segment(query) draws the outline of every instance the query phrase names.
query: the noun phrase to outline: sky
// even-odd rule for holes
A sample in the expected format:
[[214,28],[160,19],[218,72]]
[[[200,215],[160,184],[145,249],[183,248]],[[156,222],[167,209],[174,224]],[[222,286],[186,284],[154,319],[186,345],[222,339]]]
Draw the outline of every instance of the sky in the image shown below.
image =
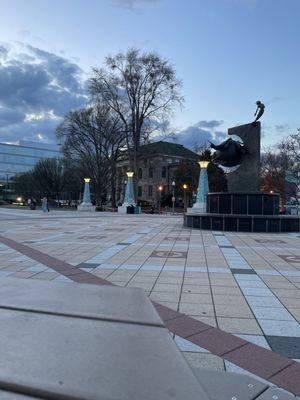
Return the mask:
[[102,66],[106,56],[135,47],[145,51],[156,51],[172,63],[182,84],[182,93],[185,98],[184,108],[176,110],[170,122],[178,142],[190,147],[208,140],[218,142],[230,127],[251,122],[256,108],[255,102],[260,99],[266,106],[262,121],[263,146],[273,145],[284,136],[295,132],[300,125],[299,103],[300,83],[299,73],[300,69],[300,0],[50,0],[0,0],[1,23],[0,28],[0,141],[11,141],[21,139],[55,143],[55,128],[70,109],[83,107],[86,103],[86,82],[91,73],[91,68]]

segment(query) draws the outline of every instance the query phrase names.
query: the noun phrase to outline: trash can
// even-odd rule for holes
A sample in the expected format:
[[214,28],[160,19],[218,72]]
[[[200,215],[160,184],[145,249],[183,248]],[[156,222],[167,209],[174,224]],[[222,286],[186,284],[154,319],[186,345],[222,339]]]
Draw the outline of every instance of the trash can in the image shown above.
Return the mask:
[[131,205],[127,207],[127,214],[134,214],[134,208],[136,208],[132,205]]

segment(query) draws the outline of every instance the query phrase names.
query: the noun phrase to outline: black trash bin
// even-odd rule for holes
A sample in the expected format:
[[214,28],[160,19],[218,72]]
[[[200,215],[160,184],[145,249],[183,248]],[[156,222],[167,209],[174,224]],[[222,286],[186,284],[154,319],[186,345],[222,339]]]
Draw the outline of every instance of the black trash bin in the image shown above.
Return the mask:
[[127,207],[127,214],[134,214],[134,207],[135,206],[131,205]]

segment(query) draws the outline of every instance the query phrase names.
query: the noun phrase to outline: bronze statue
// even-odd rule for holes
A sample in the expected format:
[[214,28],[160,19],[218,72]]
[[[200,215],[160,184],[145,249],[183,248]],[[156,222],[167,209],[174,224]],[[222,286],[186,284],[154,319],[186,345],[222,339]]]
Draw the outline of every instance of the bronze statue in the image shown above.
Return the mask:
[[216,150],[212,156],[212,161],[225,167],[232,167],[240,165],[242,161],[243,157],[247,152],[246,148],[243,144],[238,141],[236,141],[230,138],[218,145],[216,145],[210,142],[210,147]]
[[254,115],[255,117],[256,115],[256,118],[254,122],[253,123],[254,127],[256,123],[259,119],[260,119],[263,114],[264,114],[265,106],[261,101],[257,101],[256,103],[257,107],[256,111]]

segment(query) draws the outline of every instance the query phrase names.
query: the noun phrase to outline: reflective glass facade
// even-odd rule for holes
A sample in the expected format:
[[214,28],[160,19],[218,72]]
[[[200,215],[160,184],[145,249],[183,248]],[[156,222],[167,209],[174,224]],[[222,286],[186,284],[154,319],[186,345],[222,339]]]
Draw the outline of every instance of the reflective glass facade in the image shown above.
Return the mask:
[[31,142],[19,141],[18,143],[12,144],[0,143],[0,181],[5,181],[10,180],[11,177],[19,173],[30,171],[34,166],[40,159],[45,158],[61,157],[58,146],[49,145]]

